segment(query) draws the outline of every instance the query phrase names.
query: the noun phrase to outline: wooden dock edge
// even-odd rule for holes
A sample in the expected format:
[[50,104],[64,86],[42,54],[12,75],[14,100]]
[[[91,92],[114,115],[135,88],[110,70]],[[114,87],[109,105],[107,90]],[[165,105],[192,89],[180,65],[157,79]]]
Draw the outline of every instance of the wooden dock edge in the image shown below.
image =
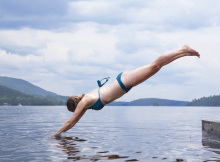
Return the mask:
[[208,132],[206,133],[214,134],[220,136],[220,121],[216,120],[217,121],[211,120],[202,120],[202,130]]

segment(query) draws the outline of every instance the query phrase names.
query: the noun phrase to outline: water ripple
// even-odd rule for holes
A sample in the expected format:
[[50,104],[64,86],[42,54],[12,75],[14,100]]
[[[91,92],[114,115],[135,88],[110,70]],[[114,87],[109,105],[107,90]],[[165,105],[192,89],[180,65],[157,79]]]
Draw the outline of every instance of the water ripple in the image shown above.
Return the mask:
[[67,111],[65,107],[47,107],[29,106],[23,107],[9,106],[0,107],[0,161],[66,161],[106,161],[111,160],[119,162],[132,161],[146,161],[150,162],[167,161],[188,161],[192,162],[207,161],[220,161],[220,140],[216,139],[212,139],[206,135],[204,136],[201,129],[201,120],[208,118],[214,120],[219,118],[220,109],[207,107],[106,107],[101,111],[88,111],[74,128],[63,134],[59,137],[50,137],[49,135],[55,133],[72,114]]

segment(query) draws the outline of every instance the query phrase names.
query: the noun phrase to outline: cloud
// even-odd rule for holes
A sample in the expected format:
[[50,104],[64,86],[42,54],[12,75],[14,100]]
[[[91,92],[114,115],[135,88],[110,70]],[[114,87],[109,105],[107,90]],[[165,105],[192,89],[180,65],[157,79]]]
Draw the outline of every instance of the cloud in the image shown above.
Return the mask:
[[[141,0],[137,1],[102,1],[96,0],[94,1],[81,1],[71,2],[69,11],[68,16],[73,16],[72,21],[91,21],[102,24],[110,24],[114,25],[123,24],[134,24],[132,23],[142,24],[148,29],[157,31],[185,29],[195,29],[208,26],[219,25],[219,11],[217,7],[220,2],[216,0],[211,3],[207,1],[203,1],[203,2],[196,0],[188,2],[186,1],[174,1],[176,0],[164,1],[159,0],[153,1],[145,1]],[[207,6],[211,6],[212,10],[207,10]],[[202,12],[205,10],[207,12]]]
[[49,15],[64,15],[68,6],[68,1],[64,0],[40,0],[36,1],[22,0],[16,1],[18,0],[12,0],[9,2],[6,0],[1,0],[0,3],[1,9],[2,11],[11,15],[23,16],[30,15],[37,15],[39,16],[44,15],[42,16]]
[[162,43],[159,37],[158,37],[156,32],[150,31],[145,29],[144,30],[142,26],[135,24],[131,24],[133,25],[120,25],[117,27],[115,35],[117,36],[118,40],[118,41],[115,45],[116,49],[125,53],[128,54],[136,53],[139,50],[148,49],[155,50],[155,52],[162,53],[164,53],[167,48],[169,48],[170,44],[166,44],[166,48],[163,43],[163,41]]
[[128,101],[139,98],[154,97],[171,99],[188,100],[202,96],[217,94],[219,93],[218,84],[220,77],[216,71],[220,70],[219,62],[220,58],[219,37],[219,14],[218,6],[220,2],[215,0],[211,3],[207,1],[200,1],[196,0],[190,1],[176,1],[172,0],[168,1],[163,0],[147,1],[139,0],[135,1],[131,0],[121,1],[122,0],[102,1],[97,0],[85,1],[35,1],[30,4],[28,0],[17,1],[15,0],[11,1],[1,0],[0,5],[0,75],[4,75],[27,80],[47,90],[64,95],[87,93],[97,88],[97,80],[106,77],[113,78],[108,83],[112,83],[117,75],[121,72],[131,70],[143,66],[152,62],[163,53],[179,48],[187,43],[196,49],[201,53],[201,59],[194,57],[190,57],[182,58],[162,68],[160,72],[142,84],[134,88],[120,100]]
[[0,9],[1,17],[0,16],[1,23],[1,28],[4,29],[17,29],[25,27],[38,28],[40,29],[45,28],[53,28],[53,24],[57,27],[55,28],[60,27],[60,23],[64,25],[62,19],[66,20],[62,18],[67,14],[68,10],[68,1],[66,0],[40,0],[36,1],[22,0],[11,0],[10,2],[6,0],[1,0],[0,3]]
[[63,0],[47,0],[45,1],[41,0],[37,1],[21,0],[13,0],[9,1],[5,0],[1,0],[0,5],[0,14],[1,12],[0,20],[1,22],[0,29],[17,29],[25,27],[38,29],[63,30],[71,30],[72,23],[91,22],[102,24],[114,25],[127,24],[142,24],[147,30],[156,31],[170,31],[182,29],[194,29],[212,26],[219,26],[220,14],[218,7],[220,3],[218,0],[213,0],[211,4],[209,1],[201,1],[197,0],[187,1],[182,0],[180,1],[171,0],[167,1],[163,0],[148,1],[140,0],[135,1],[127,0],[122,0],[118,1],[114,0],[110,1],[104,0],[77,1]]
[[31,54],[34,55],[42,55],[42,52],[39,50],[47,47],[47,41],[45,38],[39,37],[39,33],[37,31],[29,29],[23,29],[21,30],[0,30],[0,49],[4,50],[8,53],[11,53],[21,55],[23,56]]
[[[3,49],[1,51],[0,71],[1,75],[11,76],[28,80],[48,90],[64,95],[79,94],[83,92],[87,93],[97,87],[96,80],[109,76],[112,78],[111,83],[120,72],[134,69],[152,62],[160,55],[160,45],[164,52],[172,49],[168,44],[174,44],[173,49],[177,47],[181,47],[179,44],[183,45],[186,40],[186,34],[193,38],[190,43],[194,46],[199,40],[201,44],[204,40],[207,47],[219,41],[218,39],[212,39],[213,42],[208,42],[207,37],[214,37],[219,28],[213,28],[196,31],[182,31],[170,33],[163,33],[159,34],[153,33],[153,36],[157,37],[158,45],[155,42],[155,46],[144,46],[130,54],[122,50],[117,50],[117,44],[120,40],[120,36],[123,41],[123,33],[122,35],[118,36],[123,28],[120,26],[115,26],[114,32],[103,33],[97,32],[100,26],[88,23],[84,23],[79,31],[58,33],[50,31],[29,29],[2,31],[4,37],[0,37],[0,42],[12,35],[10,41],[4,41],[9,44],[17,44],[22,47],[35,45],[42,54],[40,55],[29,54],[25,55],[14,53],[10,53]],[[208,59],[202,60],[202,64],[199,59],[189,57],[178,60],[167,66],[161,69],[161,71],[140,86],[154,87],[155,93],[163,87],[158,85],[167,85],[169,88],[169,92],[172,92],[172,87],[179,87],[185,94],[189,93],[190,88],[183,87],[191,87],[194,85],[198,85],[197,81],[202,80],[207,81],[206,74],[208,73],[211,78],[210,72],[204,69],[210,69],[211,64],[214,69],[220,68],[218,64],[212,64],[215,60],[214,55],[218,56],[214,48],[211,57],[204,53],[203,57]],[[140,42],[145,41],[145,36],[149,31],[142,30],[138,34],[143,36],[137,36],[135,41]],[[120,100],[131,100],[137,93],[135,89],[134,91],[125,96]],[[151,92],[144,94],[140,91],[139,93],[144,97],[153,96]],[[177,99],[182,97],[188,99],[192,97],[180,95],[173,99]],[[161,92],[160,96],[166,98],[167,94]],[[137,33],[133,28],[128,29],[135,34]],[[132,41],[133,37],[127,37],[128,42]],[[197,50],[205,51],[201,47]],[[201,33],[205,33],[202,38],[201,40]],[[175,96],[171,95],[167,98],[171,98]],[[22,37],[22,41],[18,40]],[[169,36],[170,39],[165,39]],[[212,33],[207,31],[213,31]]]

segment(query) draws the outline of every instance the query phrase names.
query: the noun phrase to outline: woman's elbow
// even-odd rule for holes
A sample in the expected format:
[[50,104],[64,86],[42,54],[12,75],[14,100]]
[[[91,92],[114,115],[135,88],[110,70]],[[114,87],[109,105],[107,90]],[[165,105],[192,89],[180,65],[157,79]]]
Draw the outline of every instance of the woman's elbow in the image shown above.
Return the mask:
[[73,123],[71,121],[67,120],[66,123],[67,126],[70,127],[71,127],[71,126]]

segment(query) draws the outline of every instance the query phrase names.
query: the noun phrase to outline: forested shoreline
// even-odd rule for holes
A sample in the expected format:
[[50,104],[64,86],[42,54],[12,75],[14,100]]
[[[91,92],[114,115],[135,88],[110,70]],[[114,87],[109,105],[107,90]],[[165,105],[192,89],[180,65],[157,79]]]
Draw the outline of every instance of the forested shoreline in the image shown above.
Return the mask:
[[220,106],[220,95],[213,95],[215,96],[203,97],[198,99],[194,99],[193,101],[188,103],[187,106]]
[[[68,96],[63,96],[47,91],[23,80],[20,80],[12,78],[4,77],[0,77],[0,100],[0,105],[16,105],[21,104],[21,105],[44,106],[53,106],[66,105],[66,102],[68,98]],[[129,102],[115,101],[106,105],[107,106],[220,106],[220,95],[213,95],[215,96],[204,97],[197,99],[192,100],[191,102],[185,101],[180,101],[163,99],[153,98],[146,98],[134,100]],[[16,88],[16,89],[10,88],[9,86]],[[1,84],[8,85],[6,86],[1,85]],[[19,84],[15,85],[18,81]],[[17,89],[21,89],[21,91],[17,90]]]

